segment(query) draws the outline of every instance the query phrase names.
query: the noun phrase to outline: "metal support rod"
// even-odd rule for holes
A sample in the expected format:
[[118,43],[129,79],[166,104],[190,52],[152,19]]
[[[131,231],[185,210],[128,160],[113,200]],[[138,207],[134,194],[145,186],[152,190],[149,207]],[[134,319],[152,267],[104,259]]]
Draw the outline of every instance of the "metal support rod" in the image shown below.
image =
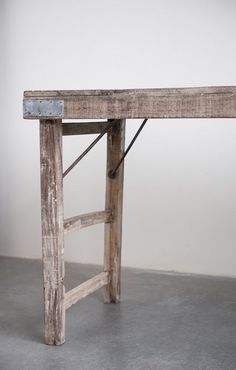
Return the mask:
[[125,151],[123,155],[119,161],[114,169],[109,170],[108,175],[111,178],[115,178],[116,176],[116,174],[121,164],[124,160],[126,156],[136,140],[141,131],[145,125],[148,119],[149,118],[145,118],[143,122],[136,133],[134,137]]
[[111,121],[107,124],[107,125],[97,137],[85,150],[73,163],[69,166],[63,174],[63,178],[77,165],[80,161],[95,145],[105,134],[110,129],[112,125],[115,121],[115,120]]

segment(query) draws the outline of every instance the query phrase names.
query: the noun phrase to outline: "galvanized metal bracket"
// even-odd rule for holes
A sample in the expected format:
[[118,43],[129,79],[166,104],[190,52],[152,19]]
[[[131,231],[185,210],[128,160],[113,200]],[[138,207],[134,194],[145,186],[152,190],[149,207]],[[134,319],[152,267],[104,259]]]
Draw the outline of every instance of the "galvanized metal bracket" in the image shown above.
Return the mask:
[[38,119],[47,118],[62,118],[64,113],[64,101],[62,100],[56,100],[35,99],[29,100],[31,99],[25,99],[23,102],[23,114],[24,118],[40,118]]

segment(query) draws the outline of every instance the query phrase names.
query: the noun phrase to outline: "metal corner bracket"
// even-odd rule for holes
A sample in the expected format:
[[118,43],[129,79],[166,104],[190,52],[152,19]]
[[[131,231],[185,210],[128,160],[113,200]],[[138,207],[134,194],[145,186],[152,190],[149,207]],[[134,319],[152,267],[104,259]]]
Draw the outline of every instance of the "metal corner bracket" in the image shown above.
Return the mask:
[[55,100],[49,99],[51,100],[45,99],[24,99],[23,104],[23,114],[24,118],[62,118],[64,113],[64,101],[55,99]]

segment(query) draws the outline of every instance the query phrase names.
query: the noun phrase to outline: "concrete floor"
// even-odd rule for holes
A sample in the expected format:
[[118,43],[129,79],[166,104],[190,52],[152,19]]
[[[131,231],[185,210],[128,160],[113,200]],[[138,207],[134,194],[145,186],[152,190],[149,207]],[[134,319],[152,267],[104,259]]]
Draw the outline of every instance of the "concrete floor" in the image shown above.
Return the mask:
[[[40,261],[0,257],[0,370],[65,370],[98,370],[102,369],[143,370],[153,369],[168,370],[232,370],[236,369],[236,279],[166,274],[129,269],[123,269],[122,303],[115,305],[103,305],[101,291],[99,291],[79,302],[67,311],[66,322],[66,343],[59,347],[43,345],[43,331],[41,265]],[[67,289],[75,286],[100,271],[98,267],[74,264],[66,264]]]

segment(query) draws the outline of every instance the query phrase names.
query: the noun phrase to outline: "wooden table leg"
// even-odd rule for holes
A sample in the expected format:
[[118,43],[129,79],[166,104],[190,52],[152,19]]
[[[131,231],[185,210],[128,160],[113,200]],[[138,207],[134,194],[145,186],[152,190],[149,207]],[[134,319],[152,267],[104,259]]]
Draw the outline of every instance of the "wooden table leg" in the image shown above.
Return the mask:
[[44,292],[45,340],[47,344],[52,344],[59,345],[65,342],[65,312],[64,299],[65,295],[64,280],[64,240],[63,217],[63,190],[62,167],[62,122],[59,120],[40,120],[40,149],[41,171],[41,199],[42,231],[43,276],[44,280]]
[[120,299],[120,282],[121,260],[122,227],[122,216],[123,194],[124,162],[122,163],[115,178],[109,178],[108,175],[109,170],[114,169],[124,152],[125,146],[125,120],[118,120],[107,135],[107,157],[106,192],[106,201],[105,210],[111,210],[113,215],[113,222],[105,224],[105,243],[104,266],[104,271],[110,271],[110,283],[104,287],[104,301],[107,303],[117,303]]

